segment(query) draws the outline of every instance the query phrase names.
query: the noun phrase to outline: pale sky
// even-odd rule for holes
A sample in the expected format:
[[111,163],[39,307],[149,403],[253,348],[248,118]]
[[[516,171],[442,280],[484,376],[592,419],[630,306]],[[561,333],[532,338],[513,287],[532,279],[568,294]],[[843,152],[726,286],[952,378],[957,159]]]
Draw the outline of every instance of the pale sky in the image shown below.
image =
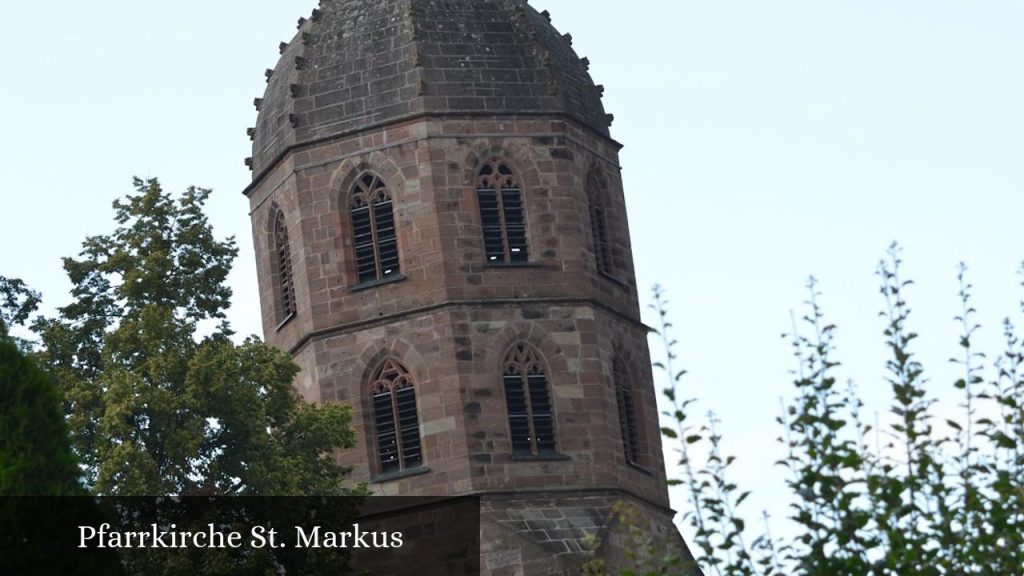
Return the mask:
[[[625,145],[621,157],[641,298],[655,281],[669,289],[689,393],[721,416],[726,450],[739,456],[734,480],[757,491],[745,507],[752,522],[764,506],[783,517],[781,473],[775,468],[778,398],[791,394],[789,346],[779,338],[805,295],[802,284],[809,274],[819,277],[827,317],[838,325],[839,358],[869,399],[870,410],[885,410],[888,396],[880,378],[885,361],[875,267],[892,239],[905,245],[906,272],[918,282],[910,294],[921,355],[937,395],[950,398],[954,376],[946,360],[957,352],[956,263],[968,260],[989,353],[996,354],[1002,317],[1013,313],[1021,325],[1019,267],[1024,255],[1024,2],[1005,0],[734,0],[677,1],[532,0],[591,62],[592,77],[606,87],[605,107],[616,119],[611,134]],[[66,303],[68,287],[59,258],[77,253],[84,236],[112,229],[110,201],[131,191],[131,176],[159,177],[169,192],[194,184],[215,189],[209,213],[219,235],[236,234],[242,251],[230,280],[236,294],[230,320],[242,335],[261,330],[247,204],[241,192],[251,177],[242,160],[252,152],[244,130],[256,121],[252,101],[265,87],[263,71],[276,65],[278,42],[291,39],[297,18],[310,14],[313,0],[182,0],[166,2],[52,0],[44,3],[6,2],[0,5],[0,109],[4,114],[0,142],[2,211],[0,274],[22,278],[44,294],[47,309]]]

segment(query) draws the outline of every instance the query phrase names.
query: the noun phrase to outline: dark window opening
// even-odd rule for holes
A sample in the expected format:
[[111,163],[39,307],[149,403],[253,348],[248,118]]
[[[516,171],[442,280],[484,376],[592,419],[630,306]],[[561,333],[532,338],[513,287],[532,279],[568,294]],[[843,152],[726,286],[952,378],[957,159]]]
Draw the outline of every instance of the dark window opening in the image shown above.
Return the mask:
[[605,210],[605,199],[607,195],[607,186],[602,175],[592,169],[587,178],[587,191],[592,233],[596,263],[599,271],[606,274],[613,274],[614,267],[611,242],[609,237],[608,216]]
[[639,464],[639,444],[634,393],[631,377],[623,359],[617,356],[613,362],[613,375],[624,454],[627,462],[635,465]]
[[282,322],[295,314],[297,309],[292,270],[290,247],[287,228],[283,213],[278,211],[275,217],[273,239],[274,245],[273,268],[278,308],[278,322]]
[[374,424],[380,469],[381,474],[418,467],[423,464],[422,449],[419,428],[414,382],[404,367],[392,360],[386,360],[378,370],[371,386]]
[[508,165],[497,159],[492,159],[489,163],[483,166],[478,175],[476,188],[481,215],[481,221],[486,259],[490,263],[504,263],[527,262],[529,258],[526,235],[525,210],[522,199],[521,188],[514,173]]
[[546,369],[541,359],[533,348],[525,344],[518,344],[509,352],[504,364],[504,384],[509,423],[510,436],[513,452],[521,454],[539,454],[555,452],[555,441],[553,417]]
[[398,248],[391,195],[384,183],[377,175],[366,173],[358,179],[352,192],[350,208],[357,277],[359,283],[374,281],[399,273],[399,263]]

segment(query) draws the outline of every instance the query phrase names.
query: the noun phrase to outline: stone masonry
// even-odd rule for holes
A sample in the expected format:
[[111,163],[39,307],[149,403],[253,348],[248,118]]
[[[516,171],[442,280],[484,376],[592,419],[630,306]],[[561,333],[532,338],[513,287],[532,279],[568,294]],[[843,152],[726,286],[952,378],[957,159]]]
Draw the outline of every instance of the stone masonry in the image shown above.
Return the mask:
[[[353,468],[352,481],[368,482],[378,494],[446,496],[482,494],[482,568],[484,575],[576,574],[587,557],[587,540],[612,533],[616,501],[644,510],[651,534],[666,545],[686,549],[671,522],[645,325],[641,324],[616,142],[611,139],[599,92],[570,42],[523,0],[336,0],[322,2],[291,42],[282,43],[282,59],[269,76],[254,135],[253,182],[245,191],[250,203],[265,337],[270,344],[290,352],[302,369],[295,386],[308,401],[352,404],[359,442],[336,457]],[[503,355],[518,342],[537,349],[547,367],[557,452],[526,457],[512,451],[502,375]],[[386,358],[400,361],[414,380],[424,465],[386,474],[378,470],[369,379]],[[530,261],[496,265],[486,260],[475,183],[479,168],[496,157],[512,168],[521,184]],[[355,181],[369,171],[379,176],[391,193],[401,273],[368,283],[357,280],[348,195]],[[614,358],[623,359],[633,382],[638,450],[634,463],[626,460],[612,368]],[[289,236],[296,314],[280,321],[273,228],[275,215],[283,213]],[[585,184],[593,171],[602,175],[612,264],[599,270]],[[613,560],[612,543],[598,549]]]

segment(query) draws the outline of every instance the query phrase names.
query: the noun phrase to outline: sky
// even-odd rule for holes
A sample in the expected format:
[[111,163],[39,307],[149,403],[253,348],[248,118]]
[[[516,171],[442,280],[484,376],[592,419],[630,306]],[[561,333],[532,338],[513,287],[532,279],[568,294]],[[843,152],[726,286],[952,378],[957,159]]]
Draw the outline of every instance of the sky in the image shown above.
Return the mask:
[[[632,0],[531,0],[536,9],[548,9],[558,30],[572,34],[577,54],[590,58],[593,80],[605,86],[605,108],[616,116],[611,135],[624,145],[621,158],[641,301],[649,302],[649,287],[659,282],[670,296],[687,394],[699,398],[698,412],[714,410],[722,420],[725,450],[738,456],[734,480],[757,491],[745,506],[751,519],[763,508],[784,517],[784,476],[772,463],[783,454],[774,441],[780,399],[791,395],[792,356],[781,334],[791,328],[791,310],[799,314],[807,276],[817,276],[827,318],[838,325],[837,342],[842,377],[853,379],[866,397],[869,413],[887,409],[880,296],[874,270],[892,241],[902,244],[906,274],[917,282],[909,293],[918,350],[935,395],[954,405],[952,356],[957,354],[957,264],[968,261],[984,348],[997,354],[1002,317],[1012,314],[1022,326],[1020,265],[1024,257],[1024,3],[1013,0]],[[60,257],[77,254],[84,237],[113,229],[111,201],[130,192],[132,176],[159,177],[169,192],[194,184],[214,189],[209,215],[218,234],[236,236],[242,253],[229,280],[235,295],[230,320],[241,335],[261,331],[247,201],[240,193],[252,177],[242,162],[252,152],[245,130],[256,121],[252,101],[265,87],[263,71],[276,65],[278,44],[294,35],[296,20],[313,9],[313,0],[237,0],[157,2],[51,0],[45,3],[5,2],[0,6],[0,111],[1,275],[19,277],[43,293],[47,312],[69,300]]]

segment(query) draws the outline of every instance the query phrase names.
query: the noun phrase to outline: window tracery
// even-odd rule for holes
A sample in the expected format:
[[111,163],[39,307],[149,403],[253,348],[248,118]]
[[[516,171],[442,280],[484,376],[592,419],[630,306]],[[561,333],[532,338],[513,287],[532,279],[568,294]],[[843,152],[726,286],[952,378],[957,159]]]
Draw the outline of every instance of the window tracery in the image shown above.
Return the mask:
[[588,198],[592,237],[597,268],[600,272],[607,274],[613,274],[614,270],[613,252],[609,232],[608,215],[606,211],[607,184],[603,175],[597,169],[591,169],[587,175],[586,190]]
[[551,453],[555,451],[554,425],[546,365],[534,348],[523,342],[512,347],[506,356],[503,365],[503,377],[511,442],[514,453],[527,454]]
[[486,259],[491,264],[527,262],[529,258],[526,233],[525,212],[520,183],[515,173],[507,163],[497,158],[493,158],[478,171],[476,189],[481,216],[481,221]]
[[277,210],[274,216],[273,233],[272,276],[274,280],[278,322],[282,322],[296,314],[297,308],[294,287],[291,256],[287,225],[282,211]]
[[419,427],[414,380],[405,368],[395,360],[388,359],[377,369],[370,387],[373,405],[374,428],[380,473],[384,474],[417,467],[423,464],[422,448]]
[[626,363],[625,359],[621,353],[616,353],[613,362],[613,377],[624,455],[627,462],[635,465],[639,464],[639,437],[637,425],[636,407],[632,377]]
[[351,191],[349,207],[350,209],[357,278],[359,283],[369,282],[382,279],[399,273],[399,256],[391,193],[381,178],[374,173],[365,173],[357,179]]

